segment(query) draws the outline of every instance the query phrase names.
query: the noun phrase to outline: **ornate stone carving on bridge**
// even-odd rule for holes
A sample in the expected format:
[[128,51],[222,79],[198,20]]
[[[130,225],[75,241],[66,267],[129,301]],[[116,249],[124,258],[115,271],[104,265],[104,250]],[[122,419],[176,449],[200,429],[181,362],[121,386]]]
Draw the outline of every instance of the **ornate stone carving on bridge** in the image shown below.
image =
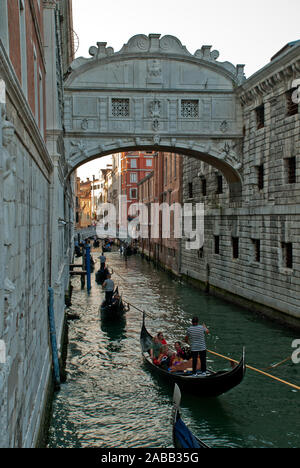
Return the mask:
[[162,71],[160,62],[156,59],[152,60],[148,63],[148,68],[147,83],[150,84],[161,84],[162,82]]
[[87,147],[85,143],[81,140],[79,141],[70,141],[70,146],[74,149],[71,149],[70,154],[71,157],[79,153],[85,155],[87,150]]
[[238,147],[238,143],[243,136],[239,120],[241,113],[241,105],[237,95],[237,87],[244,79],[243,66],[218,61],[219,53],[208,46],[203,46],[193,54],[189,52],[176,37],[169,35],[162,37],[158,34],[144,35],[140,34],[133,37],[116,53],[102,41],[90,48],[91,58],[78,58],[71,65],[72,71],[65,81],[64,95],[66,101],[64,118],[69,155],[68,162],[74,168],[93,158],[122,151],[149,148],[149,150],[171,151],[195,157],[213,165],[219,170],[224,170],[224,174],[233,185],[241,182],[242,161]]
[[240,170],[242,166],[242,154],[239,150],[238,144],[236,142],[226,141],[224,145],[224,142],[219,148],[219,158],[227,163],[235,169]]
[[[235,66],[229,62],[218,62],[219,52],[216,50],[211,51],[211,46],[204,45],[193,54],[189,52],[179,39],[171,35],[166,35],[161,38],[159,34],[149,34],[149,36],[141,34],[132,37],[117,53],[112,47],[107,47],[107,42],[97,42],[97,46],[91,46],[89,52],[92,58],[79,57],[73,61],[70,67],[70,71],[76,70],[82,66],[92,62],[110,57],[117,57],[122,55],[137,54],[145,54],[174,55],[188,57],[195,60],[213,63],[230,72],[235,78],[239,85],[245,80],[244,71],[244,65],[239,65]],[[149,66],[148,73],[148,78],[151,83],[159,83],[160,75],[162,71],[160,68],[158,59],[153,58],[152,65]]]

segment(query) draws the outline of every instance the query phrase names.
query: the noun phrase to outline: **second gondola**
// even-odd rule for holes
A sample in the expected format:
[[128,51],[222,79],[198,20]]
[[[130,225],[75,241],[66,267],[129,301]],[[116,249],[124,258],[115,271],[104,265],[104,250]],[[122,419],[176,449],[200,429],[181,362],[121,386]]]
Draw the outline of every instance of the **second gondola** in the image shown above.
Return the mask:
[[140,336],[140,340],[143,358],[145,362],[155,373],[163,378],[173,386],[176,382],[181,390],[188,391],[198,396],[205,397],[217,397],[232,389],[241,383],[245,374],[246,369],[245,362],[245,350],[243,349],[242,357],[239,363],[232,369],[228,371],[208,371],[206,376],[200,375],[196,377],[192,375],[192,372],[184,371],[171,372],[153,363],[150,357],[150,351],[153,341],[153,337],[147,330],[145,324],[145,314],[143,314],[143,321]]

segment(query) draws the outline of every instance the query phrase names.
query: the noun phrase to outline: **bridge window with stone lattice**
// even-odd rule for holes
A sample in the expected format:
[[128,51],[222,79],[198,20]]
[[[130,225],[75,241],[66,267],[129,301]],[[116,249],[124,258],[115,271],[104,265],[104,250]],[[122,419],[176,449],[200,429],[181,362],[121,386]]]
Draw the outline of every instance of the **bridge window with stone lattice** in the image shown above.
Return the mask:
[[129,117],[129,99],[117,99],[113,98],[112,101],[112,116],[115,117]]
[[197,100],[182,100],[181,103],[181,117],[186,118],[198,118],[199,116],[199,101]]

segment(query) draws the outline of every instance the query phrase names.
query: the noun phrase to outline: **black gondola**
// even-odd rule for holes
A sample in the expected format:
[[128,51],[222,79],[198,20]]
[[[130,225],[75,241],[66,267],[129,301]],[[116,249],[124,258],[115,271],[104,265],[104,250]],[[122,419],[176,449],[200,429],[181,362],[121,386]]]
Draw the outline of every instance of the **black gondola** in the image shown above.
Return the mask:
[[140,338],[142,353],[145,363],[150,366],[151,369],[164,378],[171,384],[177,383],[182,390],[190,391],[198,396],[205,397],[216,397],[221,395],[230,390],[242,382],[245,372],[245,351],[243,348],[243,354],[239,364],[229,371],[217,371],[219,372],[208,371],[206,376],[201,375],[197,376],[193,376],[191,371],[183,371],[171,372],[164,368],[156,365],[152,361],[149,353],[153,340],[153,338],[147,330],[145,326],[145,314],[143,314],[143,321]]
[[173,440],[174,448],[182,449],[185,448],[198,448],[196,449],[205,448],[211,448],[193,434],[190,430],[185,424],[181,418],[180,410],[181,394],[180,389],[176,383],[174,387],[173,400],[172,424],[173,432]]
[[95,276],[95,280],[97,283],[98,284],[102,285],[107,278],[108,274],[109,274],[109,270],[106,268],[102,269],[100,269],[96,272]]
[[101,304],[100,309],[102,319],[107,320],[119,320],[124,317],[124,314],[129,310],[129,306],[126,306],[123,301],[121,296],[119,296],[118,289],[118,287],[115,292],[111,303],[108,304],[105,299]]

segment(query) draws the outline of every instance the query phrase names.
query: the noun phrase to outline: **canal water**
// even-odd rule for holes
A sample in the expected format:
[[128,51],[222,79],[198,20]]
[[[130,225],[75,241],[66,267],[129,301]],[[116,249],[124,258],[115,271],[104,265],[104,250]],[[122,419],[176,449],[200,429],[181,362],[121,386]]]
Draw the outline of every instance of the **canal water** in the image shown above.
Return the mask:
[[[66,367],[67,381],[55,395],[53,405],[53,413],[49,434],[48,447],[146,448],[172,448],[172,432],[170,422],[173,391],[144,365],[141,355],[139,340],[142,318],[141,313],[133,308],[126,314],[126,322],[109,325],[100,322],[99,306],[103,298],[101,287],[95,284],[93,274],[91,294],[81,288],[79,279],[72,280],[74,288],[70,313],[80,314],[79,320],[69,322],[69,341]],[[208,349],[239,360],[245,345],[247,364],[262,369],[286,359],[292,352],[292,341],[298,338],[295,333],[256,316],[248,311],[203,293],[190,286],[175,280],[138,256],[129,257],[127,261],[116,252],[107,254],[108,264],[114,271],[113,278],[124,298],[152,316],[147,318],[146,326],[152,334],[163,331],[169,344],[183,338],[193,316],[198,315],[210,329],[207,344]],[[300,403],[299,392],[290,387],[247,369],[244,380],[239,386],[218,398],[202,399],[187,394],[183,395],[181,404],[183,421],[205,442],[212,447],[279,448],[300,447],[299,415]],[[275,369],[266,371],[284,380],[300,386],[300,366],[289,361]],[[216,370],[229,368],[226,360],[208,355],[209,366]],[[95,250],[92,255],[97,258],[99,254]]]

